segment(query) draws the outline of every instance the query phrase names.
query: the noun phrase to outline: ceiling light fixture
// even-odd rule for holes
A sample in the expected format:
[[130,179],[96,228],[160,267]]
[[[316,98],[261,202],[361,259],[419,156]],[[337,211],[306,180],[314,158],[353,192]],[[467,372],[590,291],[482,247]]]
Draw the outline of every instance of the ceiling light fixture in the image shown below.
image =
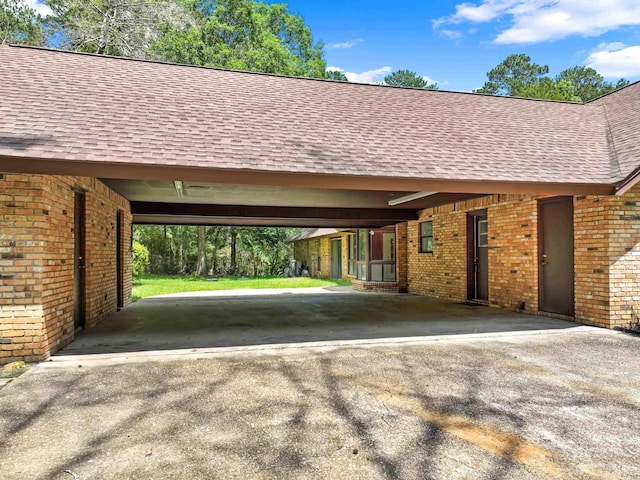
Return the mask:
[[184,189],[183,182],[181,181],[174,181],[174,186],[178,197],[181,198],[184,196]]

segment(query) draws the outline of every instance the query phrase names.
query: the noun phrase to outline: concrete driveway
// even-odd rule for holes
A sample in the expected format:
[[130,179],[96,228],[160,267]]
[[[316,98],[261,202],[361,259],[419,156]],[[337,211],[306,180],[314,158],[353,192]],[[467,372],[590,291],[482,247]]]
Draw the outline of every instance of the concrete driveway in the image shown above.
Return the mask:
[[640,440],[640,338],[620,333],[585,327],[530,334],[493,333],[482,336],[441,336],[408,343],[395,342],[291,348],[262,348],[191,353],[153,352],[129,362],[116,354],[70,356],[38,365],[0,391],[0,477],[6,479],[210,479],[427,479],[640,478],[638,451]]
[[377,341],[411,341],[445,335],[527,332],[582,328],[575,323],[522,314],[484,306],[459,304],[421,296],[361,293],[355,292],[348,287],[197,292],[159,296],[141,300],[119,312],[96,327],[80,333],[74,342],[56,357],[123,352],[129,357],[137,352],[164,350],[217,351],[222,347],[229,348],[301,344],[319,346],[323,345],[373,343]]

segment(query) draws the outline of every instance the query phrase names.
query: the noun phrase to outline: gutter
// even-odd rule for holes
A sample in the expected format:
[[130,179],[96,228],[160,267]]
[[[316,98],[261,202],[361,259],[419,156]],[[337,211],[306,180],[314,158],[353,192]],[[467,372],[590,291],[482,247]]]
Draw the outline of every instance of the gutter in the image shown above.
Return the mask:
[[624,194],[640,182],[640,165],[629,175],[615,186],[615,195],[622,195]]

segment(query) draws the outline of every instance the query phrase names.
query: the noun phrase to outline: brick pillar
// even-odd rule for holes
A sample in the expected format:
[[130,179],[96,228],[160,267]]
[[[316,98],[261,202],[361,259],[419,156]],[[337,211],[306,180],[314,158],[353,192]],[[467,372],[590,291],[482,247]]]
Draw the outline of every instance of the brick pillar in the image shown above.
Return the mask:
[[43,205],[43,199],[41,177],[33,175],[0,174],[0,365],[17,360],[37,360],[41,357],[44,327],[43,304],[43,288],[41,280],[41,266],[44,256],[44,240],[40,233],[47,212]]
[[610,314],[609,309],[609,214],[608,197],[592,196],[580,196],[574,198],[574,252],[575,294],[575,320],[580,323],[604,327],[608,327]]
[[609,289],[610,327],[623,325],[640,320],[640,185],[637,185],[624,195],[610,198],[611,209],[610,218],[609,258]]
[[[128,201],[109,189],[97,179],[65,176],[0,174],[0,272],[0,364],[16,360],[37,361],[58,350],[73,340],[74,334],[73,308],[74,304],[73,284],[74,274],[74,200],[73,187],[77,186],[85,190],[87,198],[86,259],[86,327],[92,327],[116,311],[116,235],[122,234],[123,304],[129,303],[131,298],[131,256],[129,251],[131,216]],[[116,218],[118,210],[123,212],[122,232],[116,232]]]
[[399,293],[406,293],[408,290],[408,251],[407,228],[407,222],[396,224],[396,279],[398,286]]
[[610,328],[635,321],[640,315],[640,184],[622,196],[598,196],[576,197],[575,202],[574,222],[575,228],[576,320],[582,323]]

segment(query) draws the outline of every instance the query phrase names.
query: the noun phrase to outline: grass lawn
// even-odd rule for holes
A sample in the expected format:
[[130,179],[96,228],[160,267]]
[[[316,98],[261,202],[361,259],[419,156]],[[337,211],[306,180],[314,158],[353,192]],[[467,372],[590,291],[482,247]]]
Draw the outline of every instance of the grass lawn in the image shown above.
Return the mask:
[[310,278],[263,277],[247,278],[242,279],[235,277],[221,278],[216,280],[193,277],[186,277],[151,275],[146,275],[133,281],[132,297],[134,302],[141,298],[157,295],[173,293],[198,291],[217,290],[250,289],[318,287],[350,285],[350,281],[336,280],[326,280]]

